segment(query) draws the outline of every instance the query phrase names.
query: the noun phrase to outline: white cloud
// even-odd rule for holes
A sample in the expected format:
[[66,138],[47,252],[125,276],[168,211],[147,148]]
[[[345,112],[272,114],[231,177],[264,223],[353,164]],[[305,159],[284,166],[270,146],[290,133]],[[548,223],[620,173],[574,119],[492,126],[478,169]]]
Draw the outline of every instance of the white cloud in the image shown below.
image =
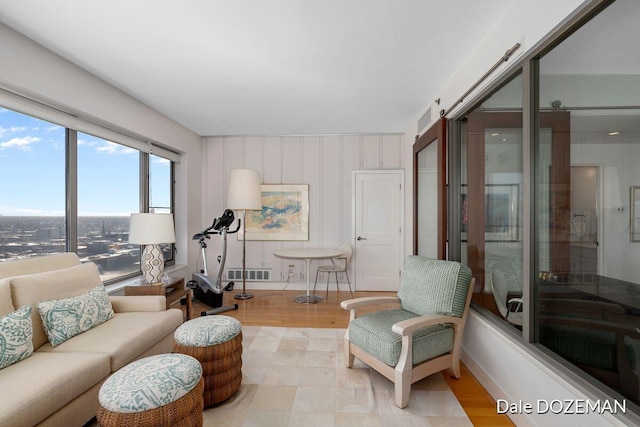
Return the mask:
[[138,151],[132,148],[127,147],[110,141],[106,141],[104,145],[99,146],[95,149],[99,152],[103,152],[109,154],[128,154],[137,153]]
[[26,131],[28,129],[25,127],[12,126],[8,128],[6,128],[0,127],[0,136],[4,136],[5,134],[14,133],[18,133]]
[[99,143],[96,141],[89,141],[82,139],[78,139],[77,141],[77,145],[80,146],[82,145],[93,146],[97,145]]
[[153,163],[158,164],[169,164],[170,162],[170,160],[158,156],[154,156],[153,159]]
[[23,151],[31,151],[31,145],[41,140],[41,138],[29,136],[18,138],[13,138],[7,141],[0,142],[0,150],[11,148],[16,148]]
[[63,127],[58,125],[55,125],[45,128],[46,133],[47,132],[54,132],[65,128]]

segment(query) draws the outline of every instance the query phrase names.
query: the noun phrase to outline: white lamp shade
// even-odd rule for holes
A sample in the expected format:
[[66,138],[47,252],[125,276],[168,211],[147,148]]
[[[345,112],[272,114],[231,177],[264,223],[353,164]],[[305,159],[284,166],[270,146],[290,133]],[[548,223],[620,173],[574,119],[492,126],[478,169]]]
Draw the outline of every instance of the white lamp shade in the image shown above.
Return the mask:
[[261,210],[262,206],[260,180],[260,175],[258,171],[246,169],[233,169],[230,174],[228,190],[227,208],[234,210]]
[[175,243],[175,234],[174,229],[173,214],[155,213],[132,213],[130,222],[129,243],[145,245],[168,243]]

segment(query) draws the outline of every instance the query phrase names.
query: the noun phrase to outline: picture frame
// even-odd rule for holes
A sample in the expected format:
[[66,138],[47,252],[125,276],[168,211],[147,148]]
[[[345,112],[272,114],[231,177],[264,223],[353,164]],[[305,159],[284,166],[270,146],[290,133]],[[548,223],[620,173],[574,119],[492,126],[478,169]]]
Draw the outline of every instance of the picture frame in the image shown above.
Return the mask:
[[[262,209],[258,211],[247,211],[245,224],[246,230],[246,240],[263,241],[309,241],[309,184],[261,184],[262,200]],[[243,239],[242,231],[238,231],[238,241]]]
[[640,242],[640,186],[631,186],[630,189],[630,242]]
[[[485,242],[512,242],[519,241],[520,237],[519,228],[520,227],[518,214],[519,208],[520,188],[520,184],[486,184],[485,189]],[[467,237],[469,222],[468,188],[466,184],[462,184],[461,189],[461,222],[460,226],[461,234],[461,241],[467,241]]]
[[519,184],[489,184],[485,186],[485,241],[519,241],[519,218],[518,214],[519,206]]

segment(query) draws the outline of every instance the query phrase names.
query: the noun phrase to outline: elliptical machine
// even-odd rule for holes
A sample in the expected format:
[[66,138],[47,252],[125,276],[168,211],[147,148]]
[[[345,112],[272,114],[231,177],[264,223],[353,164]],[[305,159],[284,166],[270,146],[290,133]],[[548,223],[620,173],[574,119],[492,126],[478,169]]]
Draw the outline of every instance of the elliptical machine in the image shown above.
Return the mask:
[[[212,315],[232,310],[238,309],[238,304],[234,304],[229,306],[222,306],[223,295],[222,278],[226,258],[227,240],[227,234],[232,234],[238,232],[240,228],[240,218],[236,230],[228,231],[235,218],[232,210],[228,209],[223,212],[221,217],[214,220],[211,226],[199,233],[193,236],[192,240],[198,240],[201,250],[201,255],[203,262],[203,268],[198,272],[192,274],[192,279],[186,285],[194,290],[194,297],[213,308],[210,310],[201,312],[201,316]],[[205,239],[210,239],[210,234],[218,234],[222,236],[223,242],[222,254],[218,258],[219,267],[215,283],[211,279],[208,274],[206,250],[207,247]],[[230,282],[224,289],[232,290],[235,282]]]

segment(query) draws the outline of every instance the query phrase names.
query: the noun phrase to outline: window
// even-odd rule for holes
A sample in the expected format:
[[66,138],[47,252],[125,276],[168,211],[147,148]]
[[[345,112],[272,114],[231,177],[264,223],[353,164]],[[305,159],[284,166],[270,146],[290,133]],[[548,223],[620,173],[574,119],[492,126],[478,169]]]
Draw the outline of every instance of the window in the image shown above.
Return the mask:
[[611,389],[621,393],[629,400],[638,404],[640,337],[637,327],[640,323],[640,243],[633,241],[632,230],[640,224],[633,212],[639,212],[640,201],[633,197],[633,188],[640,185],[640,90],[640,62],[637,55],[629,55],[624,46],[637,38],[637,18],[640,14],[640,4],[631,0],[620,0],[615,2],[539,60],[539,126],[535,145],[537,156],[535,187],[536,197],[535,208],[536,246],[534,271],[536,275],[535,340]]
[[[173,196],[172,192],[173,186],[173,165],[171,161],[162,157],[151,154],[149,156],[149,211],[157,213],[173,213]],[[174,244],[160,244],[165,263],[174,259]]]
[[[124,144],[67,128],[4,108],[0,108],[0,179],[4,183],[0,198],[0,261],[70,251],[76,252],[83,262],[92,261],[99,267],[101,277],[106,283],[140,272],[140,246],[128,244],[129,213],[142,211],[173,212],[173,162],[159,155],[148,154],[132,146],[137,144]],[[165,261],[173,261],[173,245],[163,245]],[[135,141],[141,147],[148,146],[143,141]]]
[[98,265],[103,281],[139,271],[139,245],[129,245],[128,238],[130,212],[139,212],[140,200],[140,188],[138,184],[140,175],[140,152],[135,149],[90,135],[78,132],[77,137],[77,164],[78,182],[77,186],[78,234],[77,252],[83,261],[91,261]]
[[0,180],[3,184],[0,193],[0,260],[63,252],[66,250],[65,196],[65,128],[0,107]]

